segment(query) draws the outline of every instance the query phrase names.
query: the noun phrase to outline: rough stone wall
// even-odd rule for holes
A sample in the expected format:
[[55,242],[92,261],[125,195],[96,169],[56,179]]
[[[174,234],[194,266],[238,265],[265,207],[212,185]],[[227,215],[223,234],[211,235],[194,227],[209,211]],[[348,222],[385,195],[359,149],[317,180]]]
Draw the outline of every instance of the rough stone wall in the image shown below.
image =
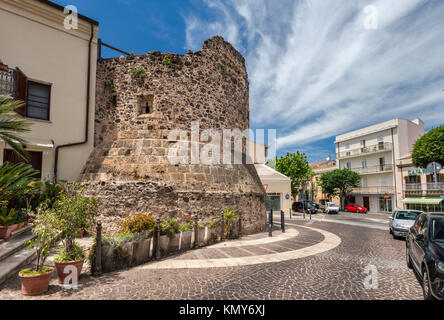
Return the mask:
[[178,128],[190,131],[192,121],[199,121],[200,129],[247,129],[249,125],[249,87],[244,58],[228,43],[220,37],[215,37],[205,42],[201,51],[184,55],[162,54],[156,51],[146,55],[124,57],[100,61],[97,70],[97,84],[95,136],[95,148],[83,170],[79,180],[85,183],[87,193],[100,201],[100,212],[106,233],[117,231],[123,218],[133,213],[146,213],[163,218],[171,217],[184,220],[189,213],[198,213],[205,222],[215,219],[223,208],[232,208],[242,213],[244,232],[249,233],[265,229],[266,224],[265,195],[262,185],[253,165],[245,164],[230,165],[216,164],[211,165],[197,164],[171,164],[167,157],[169,149],[177,142],[168,141],[169,132]]

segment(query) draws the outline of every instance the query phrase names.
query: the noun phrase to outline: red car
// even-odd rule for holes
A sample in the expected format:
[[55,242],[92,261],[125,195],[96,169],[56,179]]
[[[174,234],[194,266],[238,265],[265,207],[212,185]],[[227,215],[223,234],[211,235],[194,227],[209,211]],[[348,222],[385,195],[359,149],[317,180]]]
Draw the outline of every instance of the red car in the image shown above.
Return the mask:
[[350,203],[345,206],[345,211],[348,212],[365,213],[369,212],[368,211],[368,209],[364,207],[359,206],[353,203]]

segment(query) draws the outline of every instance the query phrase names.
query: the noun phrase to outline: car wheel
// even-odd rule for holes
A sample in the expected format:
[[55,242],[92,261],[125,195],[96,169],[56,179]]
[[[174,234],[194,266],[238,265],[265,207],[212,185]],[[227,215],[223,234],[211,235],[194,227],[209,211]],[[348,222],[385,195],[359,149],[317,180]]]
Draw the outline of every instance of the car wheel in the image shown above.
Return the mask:
[[407,266],[409,269],[413,269],[413,267],[410,256],[410,251],[408,247],[406,245],[406,262]]
[[390,227],[389,229],[389,234],[392,235],[393,233],[392,229]]
[[347,212],[348,212],[347,208],[345,208],[344,211]]
[[359,210],[357,210],[356,213],[358,213],[358,214],[362,212]]
[[428,272],[426,269],[426,267],[423,267],[422,287],[423,289],[424,300],[434,300],[434,298],[431,292],[431,288],[429,278]]

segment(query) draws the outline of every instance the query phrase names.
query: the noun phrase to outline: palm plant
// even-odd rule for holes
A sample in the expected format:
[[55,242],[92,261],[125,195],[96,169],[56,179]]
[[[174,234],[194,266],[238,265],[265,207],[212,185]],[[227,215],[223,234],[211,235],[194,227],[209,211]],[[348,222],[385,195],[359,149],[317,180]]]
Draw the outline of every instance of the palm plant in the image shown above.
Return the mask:
[[23,101],[13,100],[10,96],[0,95],[0,140],[2,140],[12,148],[19,156],[25,160],[29,159],[28,158],[28,154],[23,146],[27,143],[26,140],[19,136],[18,134],[29,132],[31,123],[25,120],[18,117],[14,110],[19,108],[23,106]]
[[39,180],[34,177],[38,174],[38,171],[34,169],[29,165],[22,163],[17,164],[13,164],[6,162],[0,165],[0,201],[5,200],[10,200],[8,199],[16,194],[16,193],[29,188],[33,188],[34,186]]

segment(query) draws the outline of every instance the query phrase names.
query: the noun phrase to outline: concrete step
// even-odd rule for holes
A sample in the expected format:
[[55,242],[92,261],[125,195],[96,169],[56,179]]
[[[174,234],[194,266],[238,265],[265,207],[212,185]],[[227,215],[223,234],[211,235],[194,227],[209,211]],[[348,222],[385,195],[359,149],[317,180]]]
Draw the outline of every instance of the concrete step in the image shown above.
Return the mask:
[[34,249],[25,248],[21,250],[8,257],[4,260],[0,262],[0,285],[9,278],[13,276],[18,276],[18,272],[25,266],[29,264],[36,258],[36,254]]
[[27,246],[25,242],[34,238],[36,236],[32,234],[32,232],[28,230],[28,231],[20,233],[9,240],[1,244],[0,245],[0,262],[4,260],[8,257],[19,251]]

